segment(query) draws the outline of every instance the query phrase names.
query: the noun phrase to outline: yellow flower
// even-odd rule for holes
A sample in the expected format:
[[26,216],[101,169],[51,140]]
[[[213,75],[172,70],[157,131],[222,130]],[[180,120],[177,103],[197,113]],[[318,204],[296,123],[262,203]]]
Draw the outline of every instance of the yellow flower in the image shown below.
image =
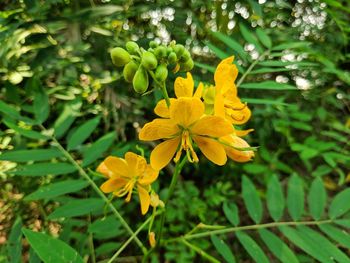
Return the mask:
[[237,67],[233,63],[234,57],[232,56],[226,59],[225,59],[218,65],[214,75],[215,86],[211,86],[205,89],[203,93],[203,97],[209,112],[210,111],[214,111],[216,115],[224,117],[232,123],[238,125],[243,124],[247,122],[251,116],[251,112],[245,103],[242,103],[237,94],[237,88],[234,82],[235,82],[238,72]]
[[165,141],[156,146],[151,155],[151,164],[153,168],[160,170],[168,164],[176,153],[174,161],[176,162],[180,159],[183,149],[186,153],[190,162],[198,162],[198,158],[193,148],[193,141],[197,145],[203,154],[211,161],[219,165],[224,165],[227,159],[224,147],[217,139],[224,136],[231,134],[234,130],[230,123],[223,118],[218,116],[208,116],[204,115],[204,104],[198,97],[192,97],[182,96],[177,99],[173,99],[169,108],[161,107],[155,107],[155,113],[162,118],[158,118],[144,125],[139,134],[139,140],[149,141],[165,139]]
[[[200,83],[199,84],[195,92],[194,91],[194,82],[192,76],[190,72],[187,72],[187,78],[177,77],[175,80],[174,87],[175,95],[177,98],[186,97],[193,97],[198,98],[200,99],[202,95],[203,85],[204,84]],[[158,116],[165,117],[169,117],[169,109],[164,99],[158,102],[156,107],[154,111]],[[170,103],[177,99],[173,98],[170,98]]]
[[124,159],[111,156],[107,157],[98,167],[96,170],[104,175],[109,179],[100,186],[101,190],[105,193],[112,193],[119,197],[126,196],[126,202],[129,202],[134,188],[136,188],[138,192],[141,205],[141,210],[142,214],[147,213],[151,202],[150,194],[149,193],[151,189],[150,185],[158,178],[158,171],[154,170],[146,161],[143,157],[131,152],[127,152]]

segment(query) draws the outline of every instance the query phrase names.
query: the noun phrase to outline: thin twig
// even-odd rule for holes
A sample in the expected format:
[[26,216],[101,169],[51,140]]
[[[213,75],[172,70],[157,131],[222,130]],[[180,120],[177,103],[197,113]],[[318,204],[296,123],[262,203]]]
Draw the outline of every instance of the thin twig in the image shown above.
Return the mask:
[[[56,144],[56,146],[63,154],[73,166],[75,166],[81,176],[89,182],[89,183],[95,191],[111,209],[113,213],[129,233],[130,235],[134,235],[133,231],[118,211],[115,207],[89,176],[85,171],[65,149],[57,140],[54,136],[51,136],[52,141]],[[137,244],[142,250],[143,253],[146,254],[147,250],[140,240],[136,237],[134,238],[133,238]],[[44,130],[47,131],[43,126],[40,127]]]

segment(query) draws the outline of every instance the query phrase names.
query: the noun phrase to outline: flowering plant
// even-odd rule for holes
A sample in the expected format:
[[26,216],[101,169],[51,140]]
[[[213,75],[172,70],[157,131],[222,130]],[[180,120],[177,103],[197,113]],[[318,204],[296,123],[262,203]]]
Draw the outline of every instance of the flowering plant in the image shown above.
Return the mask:
[[[237,162],[246,162],[251,160],[254,156],[253,148],[242,138],[253,130],[241,130],[236,127],[245,123],[251,118],[251,112],[246,103],[242,103],[239,97],[235,83],[238,72],[233,56],[226,58],[217,66],[214,76],[215,85],[208,85],[200,82],[195,90],[194,81],[190,72],[193,66],[193,62],[187,50],[181,45],[172,42],[168,47],[151,43],[148,50],[140,49],[136,43],[129,41],[126,45],[126,50],[120,47],[114,48],[111,53],[113,63],[117,66],[124,66],[123,72],[125,80],[133,84],[135,91],[146,95],[150,85],[149,79],[152,78],[153,89],[161,89],[164,98],[157,103],[153,111],[158,117],[144,125],[139,132],[139,140],[144,141],[162,141],[152,150],[149,165],[144,157],[131,152],[126,153],[124,159],[111,156],[107,157],[96,170],[108,178],[101,186],[101,190],[105,193],[110,193],[118,197],[126,197],[125,201],[130,202],[133,191],[138,193],[142,214],[146,214],[150,205],[154,208],[149,227],[149,240],[152,247],[156,248],[161,241],[162,229],[165,220],[166,206],[172,195],[177,179],[185,163],[199,163],[199,152],[215,164],[221,166],[226,164],[228,158]],[[162,202],[151,186],[154,181],[162,178],[157,176],[161,170],[172,163],[176,165],[167,196]],[[174,98],[170,98],[165,83],[168,73],[168,67],[173,67],[173,74],[181,70],[187,72],[185,77],[176,77],[174,84]],[[160,216],[160,230],[155,234],[152,224],[158,215]]]

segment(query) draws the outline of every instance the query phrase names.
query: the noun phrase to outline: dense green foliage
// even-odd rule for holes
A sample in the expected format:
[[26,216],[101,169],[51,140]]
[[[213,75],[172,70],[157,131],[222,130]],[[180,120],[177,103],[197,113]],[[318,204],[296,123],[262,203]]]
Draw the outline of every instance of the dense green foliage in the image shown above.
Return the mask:
[[[95,1],[27,0],[15,2],[5,0],[0,5],[0,140],[0,262],[84,262],[108,261],[130,237],[130,233],[149,221],[149,215],[141,216],[138,202],[125,203],[122,199],[108,200],[109,196],[100,195],[94,188],[105,180],[94,170],[107,155],[123,156],[126,151],[143,152],[148,157],[153,145],[137,141],[138,128],[154,117],[153,108],[162,95],[158,90],[142,96],[134,92],[132,85],[124,80],[122,71],[112,64],[108,51],[131,40],[146,48],[151,40],[182,43],[190,51],[195,64],[192,74],[197,82],[213,83],[213,73],[220,60],[235,54],[239,74],[237,83],[239,95],[252,109],[252,119],[243,127],[255,129],[247,139],[250,145],[258,148],[254,161],[244,164],[230,162],[224,167],[215,166],[202,158],[199,164],[185,166],[167,209],[163,245],[150,255],[151,262],[200,262],[205,259],[214,262],[313,262],[349,262],[350,192],[346,188],[350,178],[350,117],[349,70],[350,2],[344,1],[258,1]],[[128,262],[142,261],[140,242],[149,249],[146,227],[119,254]],[[169,166],[161,172],[155,187],[162,199],[166,196],[174,167]],[[175,75],[169,71],[167,86],[171,96]],[[126,229],[122,217],[132,229]]]

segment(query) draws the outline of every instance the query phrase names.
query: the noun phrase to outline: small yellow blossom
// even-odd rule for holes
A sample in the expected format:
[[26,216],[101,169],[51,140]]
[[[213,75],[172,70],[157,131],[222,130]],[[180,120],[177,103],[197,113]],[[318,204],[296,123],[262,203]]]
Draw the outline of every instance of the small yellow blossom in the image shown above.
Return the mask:
[[151,155],[151,164],[153,168],[159,170],[166,166],[176,154],[174,161],[177,162],[180,158],[183,150],[185,151],[190,162],[198,162],[198,158],[193,148],[193,142],[197,145],[203,154],[211,161],[218,165],[225,165],[227,158],[224,147],[217,139],[224,136],[231,134],[234,130],[231,124],[223,118],[218,116],[208,116],[204,115],[204,104],[199,98],[195,97],[180,96],[178,99],[172,99],[169,109],[158,110],[156,106],[155,113],[164,118],[158,118],[144,125],[139,134],[139,140],[150,141],[164,139],[165,141],[156,146]]
[[126,196],[126,202],[130,201],[134,189],[135,187],[138,193],[141,205],[141,210],[142,214],[146,214],[149,208],[151,202],[151,198],[149,193],[151,189],[151,184],[158,178],[158,171],[154,170],[146,161],[143,157],[131,152],[127,152],[124,159],[111,156],[108,157],[98,166],[97,171],[104,175],[109,179],[100,186],[101,190],[105,193],[112,193],[117,196],[120,197]]
[[149,235],[149,243],[152,248],[156,246],[155,232],[154,234],[154,232],[150,232]]
[[224,117],[232,123],[238,125],[243,124],[247,122],[251,116],[251,112],[245,103],[242,103],[237,94],[237,88],[234,82],[235,82],[238,72],[237,67],[233,63],[234,57],[232,56],[228,58],[221,61],[216,70],[214,76],[215,86],[211,86],[206,88],[203,93],[203,97],[207,107],[208,111],[214,111],[216,115]]

